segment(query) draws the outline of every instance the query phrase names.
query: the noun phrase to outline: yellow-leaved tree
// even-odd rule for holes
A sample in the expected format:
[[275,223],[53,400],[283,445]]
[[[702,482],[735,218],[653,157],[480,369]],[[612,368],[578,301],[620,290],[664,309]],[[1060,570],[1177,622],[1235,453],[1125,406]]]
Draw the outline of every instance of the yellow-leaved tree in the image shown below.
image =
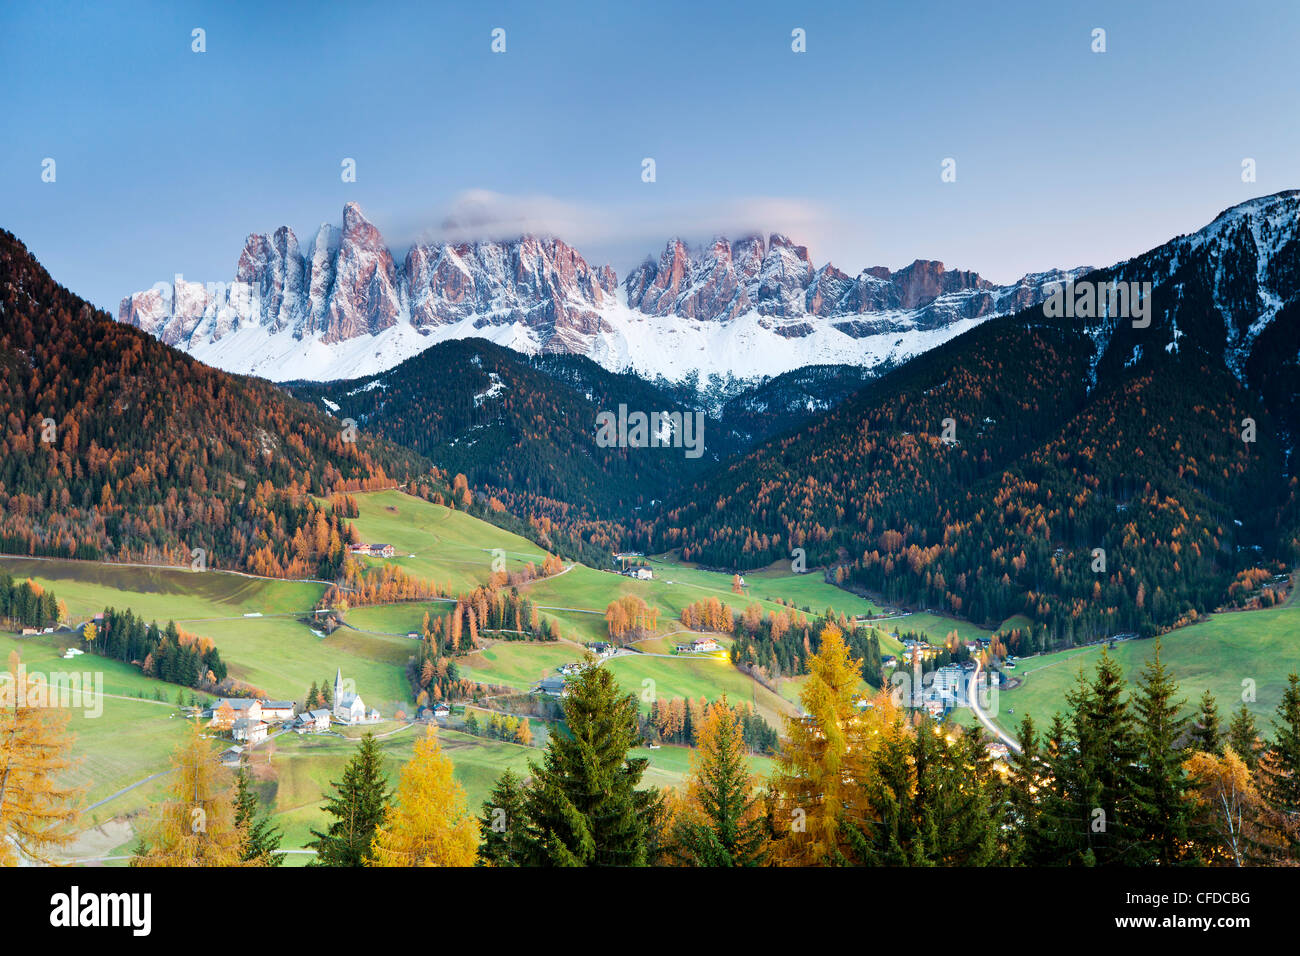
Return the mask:
[[265,865],[265,861],[246,863],[241,860],[242,840],[234,821],[234,806],[227,773],[220,765],[211,745],[203,735],[199,722],[195,721],[187,739],[173,755],[174,776],[165,799],[156,809],[157,816],[142,836],[142,843],[129,865],[143,867],[196,867]]
[[50,852],[69,843],[78,813],[76,805],[77,791],[59,783],[58,777],[72,764],[68,756],[73,737],[66,731],[68,712],[54,706],[56,690],[26,674],[16,650],[8,658],[8,675],[0,675],[0,865],[15,865],[25,858],[28,862],[49,863]]
[[425,736],[416,742],[412,759],[402,768],[395,798],[386,810],[384,821],[376,830],[372,846],[373,866],[471,866],[475,863],[478,838],[478,823],[469,811],[465,792],[454,778],[452,761],[442,753],[434,728],[429,726]]
[[861,662],[851,656],[839,628],[828,624],[821,632],[819,649],[809,660],[809,675],[799,698],[806,716],[786,718],[787,743],[779,756],[771,778],[772,861],[779,865],[812,866],[839,863],[849,850],[844,822],[863,828],[872,817],[864,784],[870,771],[870,757],[884,740],[883,733],[897,724],[897,715],[886,694],[876,695],[869,708],[859,708],[854,699],[861,681]]
[[1183,765],[1192,786],[1190,797],[1196,808],[1196,819],[1209,839],[1204,840],[1204,850],[1210,863],[1241,867],[1247,865],[1251,849],[1259,843],[1261,835],[1258,820],[1263,803],[1258,793],[1249,768],[1230,746],[1225,746],[1222,755],[1196,751]]

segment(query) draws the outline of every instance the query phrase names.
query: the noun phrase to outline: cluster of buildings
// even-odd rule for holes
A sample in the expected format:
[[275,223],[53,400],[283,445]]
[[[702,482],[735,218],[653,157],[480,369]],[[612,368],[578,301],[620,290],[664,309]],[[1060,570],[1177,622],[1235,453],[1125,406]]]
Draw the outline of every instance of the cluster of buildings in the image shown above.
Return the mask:
[[378,722],[382,717],[377,709],[367,709],[361,697],[348,689],[339,668],[336,672],[332,708],[317,708],[297,714],[295,702],[244,698],[222,698],[215,701],[205,710],[203,716],[209,719],[211,729],[231,732],[232,738],[250,748],[267,739],[273,724],[283,730],[292,730],[300,734],[328,732],[333,721],[347,725]]
[[[566,663],[557,668],[559,676],[546,677],[533,686],[534,692],[553,697],[567,697],[567,679],[581,674],[595,664],[586,660]],[[597,663],[618,654],[619,648],[610,642],[596,642],[586,646],[588,651],[597,658]]]
[[394,557],[396,552],[395,548],[392,544],[380,543],[368,544],[364,542],[348,546],[350,553],[357,556],[383,557],[387,558]]

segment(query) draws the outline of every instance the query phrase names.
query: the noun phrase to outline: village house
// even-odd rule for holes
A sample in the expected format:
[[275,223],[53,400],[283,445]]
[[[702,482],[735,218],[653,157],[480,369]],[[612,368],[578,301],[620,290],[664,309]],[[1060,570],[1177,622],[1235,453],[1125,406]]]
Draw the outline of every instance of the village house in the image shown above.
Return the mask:
[[232,735],[235,740],[244,742],[250,746],[254,746],[267,738],[268,726],[264,721],[245,718],[236,719],[231,727]]
[[326,708],[319,708],[305,712],[298,717],[295,729],[298,734],[327,732],[330,728],[331,714],[330,710]]
[[296,704],[291,701],[261,701],[261,719],[268,721],[284,721],[291,720],[295,716]]
[[651,569],[647,567],[638,567],[633,573],[634,577],[640,580],[649,580],[653,579],[653,573]]
[[440,702],[431,710],[435,719],[444,720],[450,717],[451,711],[450,706],[445,702]]
[[599,658],[603,659],[614,655],[617,649],[614,645],[606,642],[597,642],[590,645],[590,650]]
[[961,696],[964,677],[962,670],[958,667],[952,666],[945,666],[934,671],[929,696],[933,700],[938,701],[945,709],[949,709],[957,704],[958,700]]
[[351,554],[361,556],[384,557],[391,557],[395,556],[395,548],[392,544],[380,543],[371,544],[361,543],[352,545],[348,548]]
[[205,715],[211,718],[213,728],[221,730],[229,729],[237,719],[246,719],[257,722],[262,720],[262,706],[260,700],[245,698],[223,698],[213,702]]
[[549,677],[541,680],[537,686],[538,691],[549,696],[558,697],[563,697],[568,693],[566,681],[561,677]]
[[692,644],[693,652],[702,653],[716,652],[722,648],[715,639],[711,638],[695,639]]

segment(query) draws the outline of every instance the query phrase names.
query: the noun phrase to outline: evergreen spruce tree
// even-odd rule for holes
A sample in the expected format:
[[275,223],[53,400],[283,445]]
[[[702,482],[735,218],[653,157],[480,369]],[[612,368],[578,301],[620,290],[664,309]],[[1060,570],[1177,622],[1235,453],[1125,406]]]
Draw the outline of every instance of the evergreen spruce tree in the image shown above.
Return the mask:
[[1253,715],[1244,702],[1234,716],[1230,724],[1227,736],[1227,743],[1253,773],[1257,767],[1260,747],[1258,729]]
[[259,806],[257,796],[253,791],[247,770],[241,767],[236,774],[236,787],[234,807],[234,824],[241,837],[241,859],[247,862],[270,866],[280,866],[283,862],[283,854],[278,853],[281,837],[280,830],[272,825],[268,817],[258,815]]
[[382,823],[390,792],[382,767],[382,755],[373,734],[367,733],[362,739],[357,752],[345,767],[342,780],[331,783],[336,792],[325,800],[324,811],[335,819],[325,832],[310,831],[316,839],[306,845],[317,853],[313,866],[366,866],[372,858],[372,844],[376,828]]
[[1188,720],[1178,716],[1184,702],[1176,699],[1177,684],[1160,658],[1161,643],[1157,638],[1153,655],[1143,668],[1133,703],[1137,715],[1138,755],[1134,792],[1136,841],[1130,863],[1150,862],[1166,866],[1183,862],[1194,862],[1189,849],[1192,807],[1188,798],[1189,784],[1183,764],[1185,755],[1179,745]]
[[691,757],[691,772],[688,778],[686,811],[676,824],[673,835],[674,855],[688,866],[751,866],[760,864],[765,856],[766,828],[755,792],[756,782],[748,767],[740,715],[729,706],[725,695],[707,708],[698,731],[697,748]]
[[1077,750],[1061,752],[1066,772],[1074,784],[1074,811],[1083,813],[1088,854],[1079,858],[1086,863],[1088,857],[1098,865],[1137,865],[1144,861],[1138,845],[1135,769],[1140,752],[1131,714],[1124,698],[1125,686],[1121,668],[1103,648],[1092,681],[1087,681],[1081,674],[1077,688],[1066,696],[1073,710],[1072,722]]
[[1222,753],[1223,731],[1216,700],[1208,689],[1201,698],[1200,709],[1193,725],[1190,730],[1191,746],[1194,750],[1218,755]]
[[569,734],[551,734],[541,764],[529,763],[533,780],[525,796],[529,827],[526,864],[541,866],[639,866],[647,863],[652,835],[649,831],[661,800],[657,791],[637,789],[649,760],[627,755],[639,741],[637,702],[631,694],[623,694],[607,667],[593,666],[569,684],[563,710]]
[[1042,787],[1043,769],[1039,752],[1039,740],[1031,718],[1027,713],[1022,719],[1017,731],[1018,752],[1012,751],[1009,756],[1011,779],[1004,805],[1005,809],[1004,820],[1007,850],[1007,863],[1011,865],[1032,865],[1032,858],[1039,821],[1038,795]]
[[502,774],[484,804],[479,819],[480,841],[477,852],[478,866],[520,866],[527,859],[527,819],[522,780],[513,771],[507,770]]
[[1276,709],[1273,738],[1260,759],[1260,792],[1266,811],[1262,824],[1265,834],[1265,842],[1269,845],[1276,860],[1292,863],[1300,862],[1300,675],[1294,672],[1288,676],[1288,685]]
[[861,823],[850,820],[843,821],[842,828],[846,843],[844,859],[864,866],[904,866],[927,862],[916,858],[915,853],[919,845],[919,822],[913,817],[910,798],[913,782],[911,763],[915,742],[911,731],[899,719],[884,731],[881,743],[872,756],[870,772],[864,774],[862,782],[868,804],[875,813]]
[[1069,724],[1059,713],[1054,716],[1041,745],[1044,782],[1038,794],[1037,825],[1030,833],[1028,860],[1034,865],[1095,865],[1096,857],[1091,845],[1089,830],[1098,823],[1093,813],[1096,798],[1086,795],[1087,783],[1083,777],[1082,762],[1077,744],[1070,736]]
[[986,749],[975,734],[939,726],[926,720],[917,729],[914,761],[916,778],[912,810],[913,818],[920,820],[924,845],[917,848],[919,856],[932,866],[987,866],[993,861],[996,851],[996,832],[992,809],[997,802],[991,780],[991,762]]

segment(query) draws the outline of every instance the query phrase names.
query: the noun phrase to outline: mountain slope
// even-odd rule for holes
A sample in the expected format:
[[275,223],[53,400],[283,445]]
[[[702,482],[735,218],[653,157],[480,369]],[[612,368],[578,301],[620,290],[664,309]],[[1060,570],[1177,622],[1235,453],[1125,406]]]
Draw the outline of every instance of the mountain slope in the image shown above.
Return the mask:
[[430,471],[413,453],[360,436],[356,442],[344,442],[337,422],[264,383],[214,370],[139,331],[118,323],[54,282],[13,235],[0,230],[0,404],[8,413],[0,463],[0,546],[8,553],[191,564],[200,548],[207,566],[292,575],[333,575],[340,566],[350,529],[328,507],[318,508],[307,495],[391,484],[395,477]]
[[[655,527],[653,546],[682,548],[684,556],[718,566],[753,569],[805,547],[808,561],[840,564],[839,578],[914,605],[937,606],[992,625],[1012,614],[1028,613],[1036,624],[1029,640],[1039,647],[1122,630],[1152,631],[1224,602],[1242,571],[1300,558],[1293,455],[1300,253],[1296,240],[1300,195],[1291,192],[1246,203],[1226,212],[1205,229],[1087,279],[1152,282],[1149,326],[1117,315],[1078,319],[1048,317],[1042,307],[994,320],[878,379],[829,414],[756,449],[688,488]],[[1107,571],[1092,571],[1094,548],[1106,550]],[[1257,441],[1241,440],[1246,417],[1255,420]],[[955,443],[944,443],[944,419],[953,419]]]
[[542,355],[530,358],[480,339],[443,342],[387,372],[349,382],[293,385],[294,394],[342,417],[354,418],[367,430],[410,448],[451,472],[459,472],[519,513],[550,516],[553,520],[613,519],[629,523],[681,486],[682,481],[729,455],[734,444],[709,424],[705,432],[705,453],[698,458],[686,457],[683,448],[601,447],[597,442],[596,415],[605,410],[692,412],[679,398],[632,375],[614,374],[578,356]]

